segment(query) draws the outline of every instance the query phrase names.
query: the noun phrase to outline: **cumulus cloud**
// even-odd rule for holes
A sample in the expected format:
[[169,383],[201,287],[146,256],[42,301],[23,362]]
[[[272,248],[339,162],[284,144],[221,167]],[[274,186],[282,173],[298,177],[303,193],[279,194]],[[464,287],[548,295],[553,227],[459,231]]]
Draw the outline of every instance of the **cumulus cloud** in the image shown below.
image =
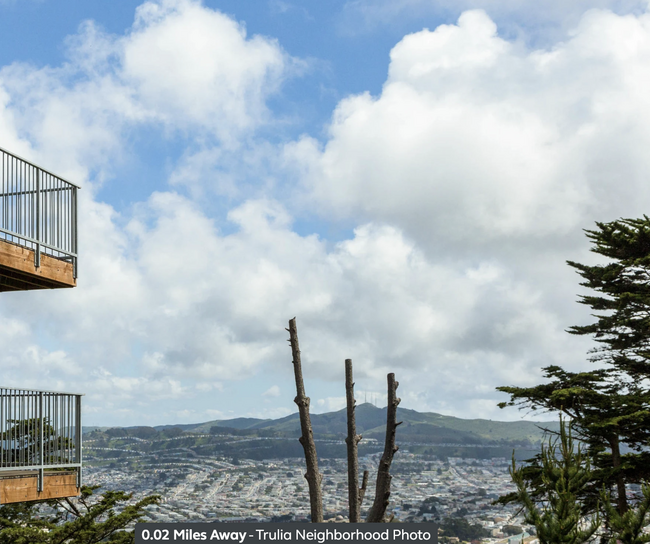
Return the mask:
[[[407,35],[392,50],[387,80],[380,95],[360,94],[340,101],[324,143],[308,135],[279,149],[268,143],[261,155],[277,154],[275,167],[298,181],[301,197],[283,200],[272,184],[260,181],[255,195],[241,190],[240,177],[213,177],[217,195],[239,198],[220,219],[210,213],[197,188],[184,195],[176,192],[215,171],[224,155],[234,161],[233,142],[264,121],[265,100],[285,75],[287,56],[273,39],[247,37],[241,24],[190,0],[164,0],[143,3],[127,36],[110,36],[88,23],[71,43],[70,64],[56,69],[13,65],[0,70],[0,128],[19,149],[30,150],[85,180],[108,165],[107,152],[124,146],[126,128],[138,124],[213,137],[218,149],[201,154],[189,149],[172,169],[171,183],[123,213],[97,200],[95,183],[81,191],[83,257],[78,288],[63,292],[31,293],[29,306],[21,293],[2,298],[0,338],[15,347],[0,354],[3,372],[25,365],[37,374],[43,368],[93,397],[88,405],[115,408],[127,420],[148,404],[165,407],[165,415],[186,419],[230,414],[227,403],[248,389],[237,384],[266,372],[279,384],[292,379],[284,326],[297,315],[304,369],[309,379],[342,384],[344,358],[353,358],[358,389],[382,398],[386,372],[395,372],[407,408],[498,417],[494,387],[510,383],[537,384],[540,367],[550,364],[583,366],[588,343],[568,336],[563,329],[589,316],[574,309],[576,279],[562,262],[586,259],[586,242],[579,231],[594,221],[642,214],[648,204],[648,96],[638,82],[650,80],[650,20],[647,14],[623,17],[604,10],[587,13],[568,40],[544,50],[503,39],[485,11],[466,11],[456,23]],[[325,221],[353,223],[353,234],[337,242],[296,232],[294,221],[316,213]],[[263,384],[255,394],[277,404],[266,413],[285,415],[296,408],[280,405],[280,386]],[[342,389],[311,393],[322,411],[341,405]],[[264,161],[242,145],[243,159],[264,179]],[[75,134],[55,137],[63,126],[73,126]],[[193,59],[204,49],[210,58]]]
[[422,0],[350,0],[344,5],[340,18],[341,29],[351,33],[366,32],[390,25],[395,25],[396,21],[409,22],[451,20],[457,18],[462,12],[474,9],[484,9],[498,23],[503,32],[512,38],[548,44],[562,40],[566,37],[566,32],[574,28],[586,11],[592,9],[605,9],[621,14],[642,13],[648,5],[647,0],[575,0],[569,3],[558,0],[543,0],[533,3],[523,0],[510,0],[506,2],[499,0],[440,0],[433,2]]
[[[324,144],[308,136],[285,147],[286,157],[308,192],[307,208],[344,221],[368,221],[346,245],[354,252],[370,225],[385,229],[367,240],[370,245],[386,239],[389,227],[415,249],[407,254],[413,263],[419,253],[427,273],[413,275],[415,264],[398,272],[409,288],[422,278],[411,299],[390,273],[392,266],[404,261],[397,244],[372,254],[386,257],[376,268],[368,257],[362,266],[375,283],[385,279],[393,295],[391,308],[364,317],[386,344],[378,343],[368,350],[397,365],[400,356],[448,385],[446,390],[467,399],[480,399],[479,384],[471,385],[472,395],[461,394],[467,377],[480,369],[480,383],[536,383],[539,367],[551,363],[581,365],[586,344],[567,340],[563,329],[576,320],[590,319],[574,304],[576,279],[563,262],[567,259],[591,261],[580,229],[619,217],[639,216],[648,210],[650,162],[647,157],[649,100],[639,81],[650,81],[650,15],[620,16],[608,11],[589,11],[566,41],[548,49],[534,49],[500,38],[496,25],[483,10],[464,12],[456,23],[407,35],[392,49],[389,76],[379,96],[362,93],[339,102]],[[394,336],[377,322],[387,316],[412,316]],[[400,352],[402,334],[411,335],[404,345],[415,346],[418,327],[429,346]],[[438,392],[420,394],[431,404]],[[440,286],[440,293],[431,293],[432,286]],[[427,353],[428,363],[416,354]]]
[[641,212],[641,206],[627,203],[647,199],[650,162],[639,153],[648,145],[647,114],[649,107],[647,95],[639,92],[638,81],[650,79],[647,60],[650,43],[650,15],[620,17],[608,12],[587,13],[571,40],[550,50],[529,50],[500,38],[495,25],[483,11],[464,12],[456,25],[445,25],[406,36],[392,51],[388,79],[379,97],[362,94],[343,100],[335,111],[325,146],[307,137],[287,148],[288,158],[303,162],[304,178],[318,203],[329,205],[328,213],[377,219],[403,226],[422,243],[433,247],[438,242],[460,241],[471,250],[491,240],[501,245],[503,239],[560,236],[575,232],[593,218]]
[[204,126],[224,140],[231,140],[232,136],[259,124],[266,113],[265,98],[278,87],[286,68],[287,58],[275,40],[257,36],[247,39],[245,27],[224,14],[206,8],[194,0],[161,0],[147,2],[138,8],[133,31],[122,43],[122,77],[131,84],[142,103],[147,105],[162,120],[175,128]]
[[278,385],[273,385],[262,394],[262,396],[269,397],[279,397],[281,393],[280,394],[280,389]]
[[0,120],[7,121],[1,130],[28,140],[34,149],[30,156],[64,176],[83,182],[100,167],[107,169],[113,160],[120,160],[128,129],[142,124],[159,126],[170,132],[193,131],[193,138],[215,138],[220,145],[236,146],[240,138],[252,132],[269,118],[265,102],[287,75],[292,61],[274,39],[258,36],[249,37],[243,25],[224,14],[207,8],[199,0],[151,0],[137,8],[134,25],[124,36],[108,34],[92,21],[87,21],[80,26],[78,34],[67,39],[68,62],[60,67],[36,67],[21,62],[0,68]]

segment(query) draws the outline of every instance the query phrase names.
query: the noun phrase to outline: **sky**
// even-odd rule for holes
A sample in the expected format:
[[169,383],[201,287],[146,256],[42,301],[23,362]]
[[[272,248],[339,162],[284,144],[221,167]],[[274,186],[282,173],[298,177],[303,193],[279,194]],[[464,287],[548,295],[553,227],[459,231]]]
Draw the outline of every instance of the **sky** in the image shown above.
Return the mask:
[[80,248],[78,285],[75,289],[5,293],[0,298],[0,374],[3,386],[83,393],[84,425],[116,426],[191,423],[238,417],[278,418],[297,411],[287,326],[296,316],[306,390],[314,413],[344,408],[344,359],[353,360],[357,400],[385,406],[387,372],[396,373],[402,407],[460,417],[505,420],[532,419],[531,413],[496,406],[509,398],[494,388],[505,385],[532,386],[542,382],[542,367],[554,364],[572,371],[588,370],[592,339],[566,334],[567,327],[591,323],[589,309],[577,303],[580,278],[565,262],[606,263],[591,252],[583,230],[623,217],[639,217],[650,211],[650,13],[648,1],[582,0],[334,0],[327,2],[268,0],[0,0],[0,146],[80,185]]

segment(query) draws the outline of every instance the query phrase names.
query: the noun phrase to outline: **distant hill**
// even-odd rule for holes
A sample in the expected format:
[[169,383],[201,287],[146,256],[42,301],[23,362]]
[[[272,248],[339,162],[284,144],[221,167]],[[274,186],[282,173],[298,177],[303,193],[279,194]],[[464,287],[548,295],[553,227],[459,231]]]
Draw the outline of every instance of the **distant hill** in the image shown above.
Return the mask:
[[[479,419],[464,419],[433,413],[423,413],[408,409],[398,408],[398,420],[403,422],[398,429],[398,440],[404,442],[415,442],[433,444],[453,443],[458,444],[526,444],[538,447],[544,436],[544,429],[555,431],[559,429],[558,421],[540,422],[520,421],[508,422]],[[283,418],[277,419],[238,418],[225,420],[216,420],[197,424],[165,425],[154,427],[159,432],[175,427],[190,433],[210,433],[213,428],[234,429],[245,431],[264,430],[279,436],[296,437],[300,436],[300,424],[298,412]],[[368,402],[357,406],[356,411],[357,432],[367,438],[375,438],[382,441],[385,433],[386,408],[378,408]],[[322,414],[310,414],[315,436],[322,438],[340,438],[345,436],[347,432],[346,408],[338,411]]]
[[[301,433],[298,413],[279,419],[238,418],[193,424],[163,425],[155,427],[137,426],[123,428],[89,427],[84,428],[85,459],[99,467],[113,463],[135,463],[158,462],[163,458],[168,462],[188,462],[182,458],[189,455],[190,460],[201,456],[244,459],[261,459],[303,457],[303,451],[297,439]],[[544,437],[544,429],[559,430],[558,422],[537,423],[524,421],[506,422],[477,419],[467,420],[434,413],[421,413],[414,410],[398,408],[398,421],[403,421],[397,431],[397,443],[402,451],[442,458],[455,457],[484,458],[504,457],[509,460],[514,450],[517,460],[528,459],[537,452]],[[319,458],[343,458],[347,455],[344,440],[347,433],[346,409],[334,412],[310,415],[312,422]],[[386,410],[367,403],[356,407],[357,432],[365,437],[359,445],[359,456],[382,452],[384,446]],[[131,456],[137,452],[136,462]]]

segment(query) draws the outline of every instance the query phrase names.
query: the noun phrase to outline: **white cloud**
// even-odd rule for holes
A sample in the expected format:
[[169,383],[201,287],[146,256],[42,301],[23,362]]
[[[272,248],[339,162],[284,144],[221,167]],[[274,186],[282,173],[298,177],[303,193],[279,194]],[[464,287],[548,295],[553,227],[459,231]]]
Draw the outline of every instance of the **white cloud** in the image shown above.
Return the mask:
[[341,16],[341,28],[350,33],[368,32],[383,27],[390,27],[403,22],[413,22],[449,20],[456,18],[464,11],[475,9],[484,9],[499,25],[509,37],[548,44],[563,40],[567,34],[578,22],[586,11],[592,9],[606,9],[620,14],[641,13],[647,8],[648,0],[574,0],[570,3],[559,0],[542,0],[532,3],[526,0],[441,0],[434,2],[423,0],[349,0],[344,6]]
[[586,15],[570,40],[549,50],[529,50],[498,37],[493,21],[482,11],[464,12],[456,25],[445,25],[406,36],[392,51],[388,79],[379,97],[363,94],[344,99],[336,109],[324,147],[308,137],[286,147],[287,162],[300,162],[298,169],[313,197],[312,206],[324,214],[383,221],[401,226],[422,245],[430,248],[457,243],[470,252],[500,252],[505,240],[554,241],[564,236],[574,244],[577,238],[569,236],[595,219],[638,214],[650,195],[647,182],[650,162],[643,150],[649,145],[648,118],[650,99],[638,82],[650,80],[650,15],[620,17],[609,12],[593,11]]
[[188,0],[161,0],[147,2],[137,9],[134,30],[124,41],[122,53],[123,78],[131,84],[142,103],[155,111],[155,115],[174,128],[204,126],[225,141],[232,141],[232,135],[257,126],[266,114],[265,100],[268,94],[276,90],[286,69],[287,58],[275,41],[258,35],[247,39],[245,27],[225,15],[202,6],[199,2]]
[[262,396],[267,397],[279,397],[281,393],[278,385],[273,385],[262,394]]
[[146,2],[138,8],[133,28],[124,36],[106,34],[92,20],[81,24],[78,34],[67,39],[68,63],[56,68],[17,63],[0,68],[0,121],[6,121],[0,131],[18,143],[17,152],[28,148],[20,141],[27,139],[33,147],[30,157],[62,175],[79,183],[87,182],[90,172],[101,167],[108,173],[113,162],[121,160],[127,128],[144,125],[161,126],[171,132],[193,131],[193,138],[216,138],[221,145],[236,146],[240,138],[251,133],[269,118],[265,102],[278,88],[294,62],[273,39],[257,36],[247,37],[245,27],[224,14],[206,7],[198,0],[161,0]]
[[[641,214],[650,202],[648,144],[649,99],[641,82],[650,81],[650,16],[622,17],[601,10],[588,13],[568,41],[537,51],[501,38],[485,12],[470,11],[453,24],[408,35],[392,49],[388,78],[380,95],[359,94],[339,103],[324,145],[307,136],[276,154],[301,181],[301,198],[282,201],[264,179],[250,195],[236,175],[212,178],[216,194],[242,199],[225,213],[227,229],[207,212],[202,199],[185,197],[163,187],[122,215],[97,199],[94,183],[81,192],[83,254],[78,287],[73,291],[29,293],[30,305],[20,293],[2,298],[0,339],[11,348],[0,353],[0,367],[7,378],[29,369],[28,386],[86,391],[90,410],[100,404],[132,419],[146,405],[164,406],[164,416],[194,419],[231,413],[227,401],[236,384],[267,371],[275,383],[292,382],[285,328],[290,317],[297,316],[306,379],[343,383],[343,360],[353,359],[359,391],[384,391],[386,372],[396,372],[405,406],[470,416],[496,405],[496,385],[537,383],[540,367],[551,364],[580,366],[588,344],[562,332],[575,318],[588,319],[573,301],[577,280],[562,262],[567,258],[586,260],[586,242],[579,231],[594,221]],[[0,71],[0,130],[14,146],[86,181],[97,168],[105,176],[129,126],[143,125],[213,137],[229,145],[265,120],[264,102],[285,74],[287,56],[272,39],[247,38],[241,25],[197,2],[176,0],[144,3],[128,36],[108,36],[89,23],[71,43],[70,65],[60,68],[6,67]],[[237,154],[221,147],[201,154],[190,150],[172,167],[174,188],[189,185]],[[317,213],[325,221],[342,220],[356,227],[349,238],[333,245],[315,235],[298,235],[293,219]],[[327,389],[311,394],[322,410],[341,407],[342,397]],[[263,161],[244,144],[240,163],[253,163],[264,178]],[[263,385],[265,404],[280,398],[280,385]],[[260,415],[288,414],[291,409],[276,405]],[[270,155],[271,143],[259,155]]]
[[322,398],[317,400],[316,404],[313,408],[315,413],[323,413],[335,411],[338,411],[346,407],[346,397],[328,397],[326,398]]

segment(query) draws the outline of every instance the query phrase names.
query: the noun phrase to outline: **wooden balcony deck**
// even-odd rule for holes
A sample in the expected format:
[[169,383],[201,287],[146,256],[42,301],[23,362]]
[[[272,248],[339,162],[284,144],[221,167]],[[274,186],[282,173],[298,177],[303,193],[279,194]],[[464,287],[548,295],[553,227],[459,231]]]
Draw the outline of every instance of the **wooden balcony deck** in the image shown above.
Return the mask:
[[35,255],[33,250],[4,240],[0,240],[0,292],[9,291],[20,291],[40,289],[70,288],[76,286],[76,280],[74,276],[74,268],[72,263],[55,258],[45,254],[41,254],[39,268],[35,267]]
[[77,477],[76,472],[72,471],[45,472],[43,479],[43,490],[38,492],[38,471],[34,470],[2,472],[0,476],[0,504],[4,504],[37,500],[72,497],[79,496],[80,490],[77,486]]

